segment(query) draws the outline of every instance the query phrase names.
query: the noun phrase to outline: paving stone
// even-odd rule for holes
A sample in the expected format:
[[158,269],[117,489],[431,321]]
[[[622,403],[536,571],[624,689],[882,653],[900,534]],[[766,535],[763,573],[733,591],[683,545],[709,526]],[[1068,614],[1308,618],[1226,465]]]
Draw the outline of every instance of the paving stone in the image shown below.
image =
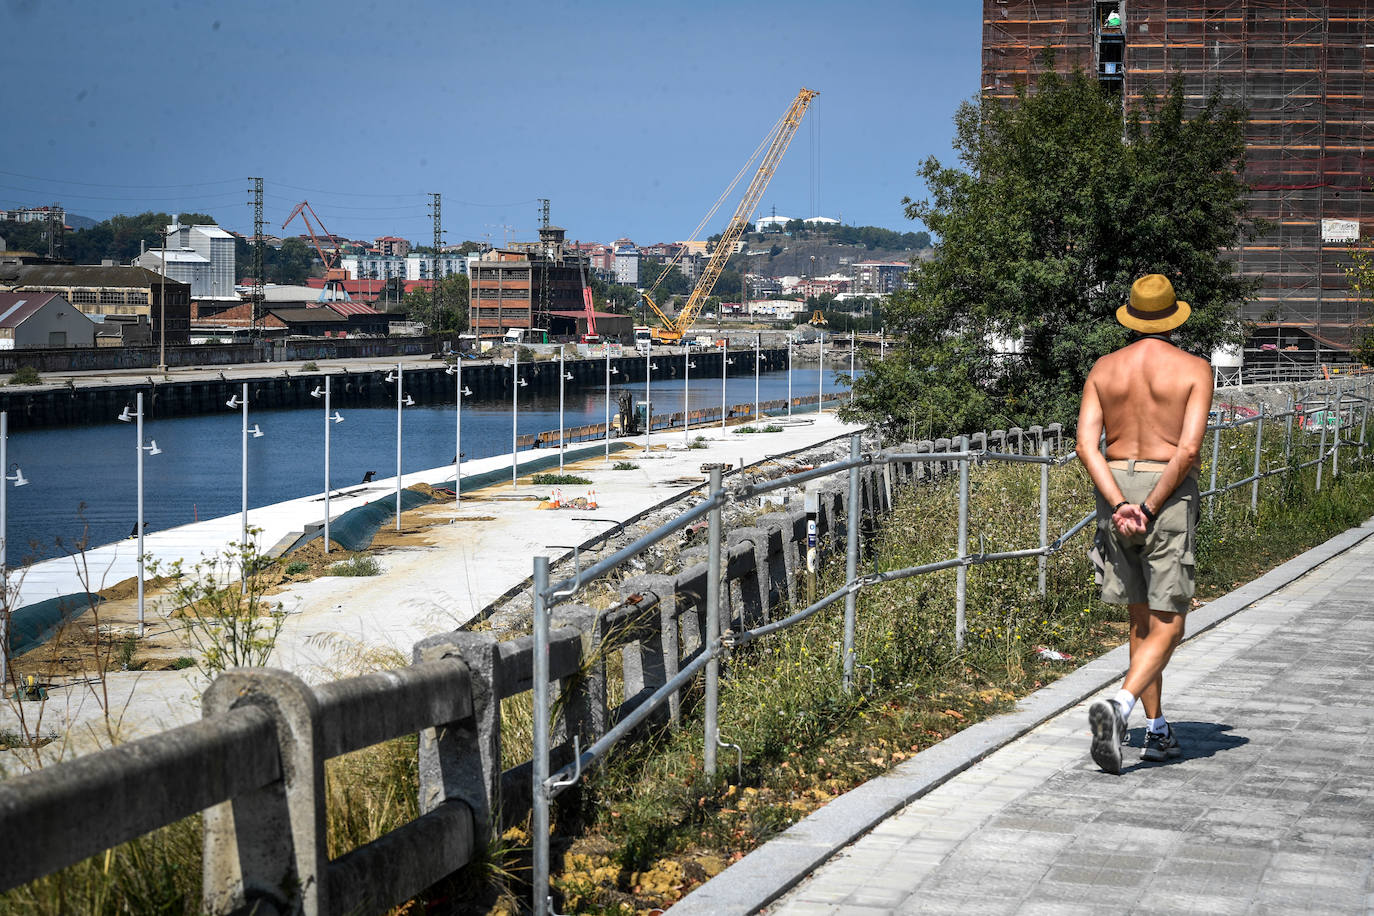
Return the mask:
[[[1120,912],[1179,913],[1374,913],[1374,601],[1374,539],[1365,528],[1342,541],[1344,552],[1181,645],[1166,676],[1165,710],[1185,746],[1183,757],[1163,764],[1142,763],[1130,747],[1121,776],[1105,775],[1087,759],[1087,702],[1115,691],[1115,684],[1049,719],[908,805],[767,909],[780,915],[849,911],[815,909],[820,903],[870,914],[872,903],[900,913],[1098,914]],[[1133,723],[1131,739],[1138,748],[1144,731]]]

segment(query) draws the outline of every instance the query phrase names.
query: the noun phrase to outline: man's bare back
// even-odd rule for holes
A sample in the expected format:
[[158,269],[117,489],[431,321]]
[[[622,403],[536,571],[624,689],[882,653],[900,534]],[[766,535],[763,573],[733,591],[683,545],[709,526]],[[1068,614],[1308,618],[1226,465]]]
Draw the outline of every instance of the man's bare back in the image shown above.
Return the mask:
[[[1191,470],[1199,466],[1200,452],[1212,399],[1212,372],[1207,362],[1181,350],[1165,340],[1147,337],[1099,359],[1087,378],[1080,412],[1078,453],[1095,484],[1112,506],[1121,501],[1120,491],[1110,473],[1107,459],[1142,459],[1169,464],[1147,502],[1155,511]],[[1105,460],[1096,446],[1105,427],[1108,449]]]
[[[1191,305],[1177,298],[1170,280],[1162,274],[1148,274],[1133,282],[1129,301],[1116,310],[1118,323],[1144,337],[1097,361],[1086,380],[1079,414],[1077,453],[1098,491],[1095,555],[1099,557],[1103,601],[1127,605],[1130,617],[1130,668],[1115,698],[1095,700],[1088,709],[1092,759],[1108,773],[1121,772],[1121,743],[1131,711],[1140,699],[1149,722],[1142,760],[1158,761],[1181,755],[1180,746],[1162,711],[1163,670],[1183,635],[1187,611],[1195,593],[1194,536],[1200,497],[1195,476],[1212,400],[1212,378],[1209,364],[1174,347],[1166,336],[1191,316]],[[1106,456],[1098,447],[1105,429]]]

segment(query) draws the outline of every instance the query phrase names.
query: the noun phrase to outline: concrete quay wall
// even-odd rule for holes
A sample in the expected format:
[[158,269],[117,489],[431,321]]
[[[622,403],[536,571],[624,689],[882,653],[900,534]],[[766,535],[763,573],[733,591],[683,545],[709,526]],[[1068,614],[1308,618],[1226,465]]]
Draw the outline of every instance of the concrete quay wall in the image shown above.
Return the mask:
[[[310,395],[326,374],[330,375],[333,403],[340,407],[383,407],[394,403],[395,387],[385,381],[388,370],[305,372],[283,368],[280,374],[265,374],[252,378],[207,378],[160,380],[151,376],[140,382],[74,381],[64,386],[6,386],[0,389],[0,410],[8,411],[10,430],[109,422],[141,392],[148,418],[169,418],[222,412],[224,403],[248,381],[250,401],[256,408],[312,408],[320,403]],[[405,369],[405,390],[420,405],[454,403],[455,379],[446,373],[444,364],[436,360],[433,366]],[[474,401],[509,397],[514,369],[500,361],[464,361],[463,385],[472,391]],[[602,359],[567,360],[566,369],[572,377],[565,390],[571,394],[583,387],[600,388],[605,384],[606,361]],[[521,364],[520,372],[530,391],[557,392],[559,371],[556,359]],[[643,382],[647,369],[643,355],[612,357],[615,384]],[[685,356],[681,353],[654,352],[652,379],[671,380],[683,376]],[[692,352],[693,376],[705,384],[721,375],[721,353],[709,350]],[[760,370],[766,372],[787,368],[786,348],[768,348],[760,351]],[[731,376],[752,375],[755,367],[748,351],[734,351],[728,371]]]

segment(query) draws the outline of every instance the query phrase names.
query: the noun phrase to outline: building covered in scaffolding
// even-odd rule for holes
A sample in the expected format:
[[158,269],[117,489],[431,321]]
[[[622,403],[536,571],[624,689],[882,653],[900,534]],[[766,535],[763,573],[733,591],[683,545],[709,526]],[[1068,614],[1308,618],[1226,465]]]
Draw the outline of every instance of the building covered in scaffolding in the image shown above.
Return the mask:
[[1257,299],[1248,304],[1243,317],[1257,325],[1246,352],[1247,362],[1285,359],[1324,359],[1350,347],[1355,331],[1372,317],[1351,292],[1346,277],[1350,244],[1374,233],[1374,0],[984,0],[982,90],[985,96],[1008,99],[1040,69],[1045,51],[1053,51],[1056,69],[1094,72],[1104,87],[1135,103],[1148,89],[1162,94],[1175,74],[1183,77],[1186,97],[1199,107],[1215,89],[1245,105],[1249,215],[1274,227],[1233,252],[1241,274],[1262,280]]

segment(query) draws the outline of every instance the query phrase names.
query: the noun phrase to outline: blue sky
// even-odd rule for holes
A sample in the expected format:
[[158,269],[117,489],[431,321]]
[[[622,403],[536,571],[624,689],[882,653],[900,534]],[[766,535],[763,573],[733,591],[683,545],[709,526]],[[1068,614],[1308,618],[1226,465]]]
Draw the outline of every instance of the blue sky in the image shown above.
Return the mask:
[[[552,220],[576,239],[608,241],[623,235],[642,243],[687,238],[802,85],[820,91],[756,214],[829,215],[851,223],[910,229],[899,201],[923,191],[913,172],[927,155],[949,158],[953,110],[978,90],[982,5],[976,0],[842,3],[774,2],[673,4],[385,2],[96,2],[92,0],[0,0],[6,128],[0,167],[0,207],[60,202],[72,212],[98,218],[147,210],[210,212],[229,229],[252,231],[248,175],[265,178],[266,222],[275,232],[297,202],[307,198],[332,232],[360,239],[391,233],[424,242],[432,235],[426,192],[441,191],[447,241],[534,237],[538,197],[551,198]],[[735,195],[702,233],[720,232],[739,197]]]

